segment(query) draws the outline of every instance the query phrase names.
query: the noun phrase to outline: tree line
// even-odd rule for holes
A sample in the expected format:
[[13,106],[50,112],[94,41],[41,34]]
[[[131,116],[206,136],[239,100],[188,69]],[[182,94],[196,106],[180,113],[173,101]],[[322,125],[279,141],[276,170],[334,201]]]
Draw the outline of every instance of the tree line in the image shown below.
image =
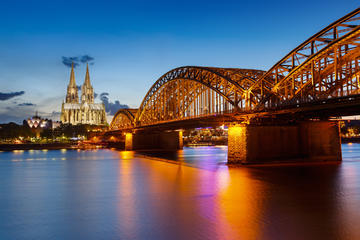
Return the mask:
[[41,129],[31,128],[25,123],[21,125],[12,122],[5,124],[0,124],[0,139],[15,139],[21,137],[25,138],[30,138],[35,137],[40,134],[40,138],[47,138],[52,139],[61,137],[70,138],[75,138],[79,136],[83,136],[87,139],[93,131],[101,131],[104,127],[95,126],[91,125],[83,124],[74,125],[68,124],[63,124],[59,127],[54,129],[50,128]]

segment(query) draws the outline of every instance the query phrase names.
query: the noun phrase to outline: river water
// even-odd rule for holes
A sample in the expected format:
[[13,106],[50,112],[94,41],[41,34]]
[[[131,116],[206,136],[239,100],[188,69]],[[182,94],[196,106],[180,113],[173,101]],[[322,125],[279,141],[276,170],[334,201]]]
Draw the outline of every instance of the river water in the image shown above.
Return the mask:
[[0,152],[0,240],[26,239],[223,239],[360,239],[360,144],[342,144],[343,162],[339,164],[295,166],[245,167],[230,167],[225,164],[227,147],[208,147],[188,148],[166,157],[175,161],[139,155],[130,152],[110,150],[91,150],[85,151],[69,150]]

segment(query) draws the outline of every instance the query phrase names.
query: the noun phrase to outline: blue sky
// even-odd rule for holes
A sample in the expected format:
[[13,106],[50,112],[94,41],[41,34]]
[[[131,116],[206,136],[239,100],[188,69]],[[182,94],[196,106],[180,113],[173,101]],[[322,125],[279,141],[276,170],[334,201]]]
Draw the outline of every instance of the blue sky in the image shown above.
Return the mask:
[[[88,55],[94,58],[90,67],[91,80],[96,93],[108,93],[109,101],[115,105],[115,100],[132,107],[138,107],[149,88],[161,75],[173,68],[186,65],[249,68],[266,70],[299,44],[332,22],[345,15],[358,7],[357,1],[344,0],[340,1],[307,1],[173,1],[30,1],[2,0],[0,10],[0,123],[12,121],[19,122],[33,115],[36,110],[43,116],[58,120],[62,100],[65,98],[66,89],[69,79],[70,69],[62,63],[62,57],[72,57]],[[85,64],[81,64],[74,70],[78,86],[83,83],[85,75]]]

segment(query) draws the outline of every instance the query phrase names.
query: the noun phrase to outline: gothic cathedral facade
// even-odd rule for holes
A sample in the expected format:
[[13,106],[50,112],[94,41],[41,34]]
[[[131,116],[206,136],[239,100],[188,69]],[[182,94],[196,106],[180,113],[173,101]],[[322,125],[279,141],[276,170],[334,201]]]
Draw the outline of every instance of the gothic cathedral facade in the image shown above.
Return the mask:
[[94,91],[92,85],[91,87],[88,64],[87,66],[85,80],[81,88],[81,97],[79,102],[78,89],[75,80],[74,70],[74,66],[72,65],[70,77],[70,82],[67,88],[67,92],[65,102],[62,103],[61,115],[60,119],[62,123],[75,125],[78,124],[103,125],[107,124],[106,118],[105,107],[103,103],[94,103]]

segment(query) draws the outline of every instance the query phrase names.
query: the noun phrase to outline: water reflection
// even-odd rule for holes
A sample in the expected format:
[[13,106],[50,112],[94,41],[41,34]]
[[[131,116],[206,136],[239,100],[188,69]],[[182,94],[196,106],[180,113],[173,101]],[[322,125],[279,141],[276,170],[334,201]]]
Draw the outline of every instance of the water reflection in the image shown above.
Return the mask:
[[137,210],[135,194],[137,189],[134,183],[133,161],[129,160],[133,158],[133,151],[123,151],[119,153],[119,159],[122,160],[119,164],[118,169],[118,177],[117,198],[118,200],[116,204],[117,210],[119,229],[120,230],[119,235],[124,237],[124,239],[136,239],[137,235],[136,227],[136,223],[138,219],[137,214]]
[[133,159],[134,157],[135,152],[133,151],[121,151],[119,152],[120,158],[120,159],[125,160]]
[[343,144],[343,164],[292,166],[257,167],[228,167],[225,163],[227,147],[186,148],[175,153],[148,153],[144,156],[131,151],[98,150],[94,151],[40,151],[6,152],[0,153],[0,171],[2,183],[0,187],[0,239],[359,239],[360,233],[357,223],[360,219],[360,144]]

